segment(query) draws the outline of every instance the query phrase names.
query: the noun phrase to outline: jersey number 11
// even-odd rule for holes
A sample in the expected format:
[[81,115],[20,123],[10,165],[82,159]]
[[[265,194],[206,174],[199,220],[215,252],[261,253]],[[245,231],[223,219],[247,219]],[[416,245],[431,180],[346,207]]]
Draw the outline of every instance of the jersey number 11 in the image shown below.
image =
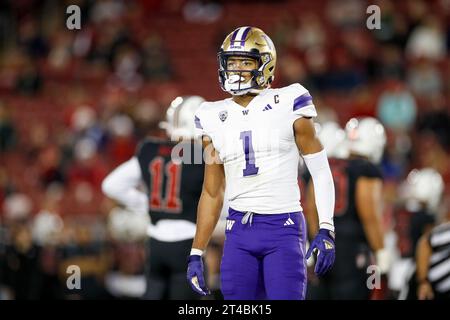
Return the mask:
[[[176,164],[171,161],[165,164],[164,158],[157,157],[149,163],[149,168],[151,180],[150,187],[151,185],[150,202],[150,209],[156,211],[161,211],[171,213],[180,213],[182,210],[182,202],[179,196],[180,192],[181,172],[182,168],[180,164]],[[166,185],[165,195],[165,199],[162,199],[163,185]]]

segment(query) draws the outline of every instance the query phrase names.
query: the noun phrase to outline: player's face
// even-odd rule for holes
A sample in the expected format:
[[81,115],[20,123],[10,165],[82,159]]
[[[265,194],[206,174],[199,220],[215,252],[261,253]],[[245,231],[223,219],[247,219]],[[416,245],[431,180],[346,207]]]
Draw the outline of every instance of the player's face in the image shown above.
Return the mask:
[[[233,56],[228,58],[227,63],[227,70],[249,71],[250,72],[241,72],[240,75],[246,79],[242,82],[246,83],[251,80],[252,76],[250,71],[257,69],[258,68],[257,61],[254,59],[247,57],[233,57]],[[228,76],[235,74],[233,72],[228,72]],[[235,73],[238,74],[240,73]]]

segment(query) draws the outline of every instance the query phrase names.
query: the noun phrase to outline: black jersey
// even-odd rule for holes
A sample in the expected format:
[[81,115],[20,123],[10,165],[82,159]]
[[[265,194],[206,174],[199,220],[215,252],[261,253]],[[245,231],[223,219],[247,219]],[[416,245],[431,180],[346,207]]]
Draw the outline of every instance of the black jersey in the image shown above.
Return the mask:
[[335,185],[336,198],[335,203],[335,212],[334,221],[337,237],[340,241],[361,242],[367,243],[365,233],[357,211],[356,202],[356,187],[358,179],[362,177],[383,179],[379,168],[367,160],[359,158],[346,160],[336,159],[330,159],[330,165]]
[[147,139],[138,146],[136,155],[138,159],[144,182],[147,187],[149,199],[149,212],[152,223],[156,223],[159,219],[178,219],[187,220],[195,223],[198,202],[201,195],[204,171],[204,163],[194,164],[194,154],[196,159],[202,159],[202,147],[200,143],[182,142],[185,147],[183,150],[189,150],[191,157],[189,162],[185,161],[181,163],[176,161],[172,161],[171,155],[176,143],[169,141],[154,139]]
[[415,255],[416,247],[419,240],[422,235],[427,229],[432,227],[435,223],[435,219],[433,215],[424,210],[411,211],[402,206],[395,209],[394,213],[395,223],[394,230],[398,238],[397,240],[397,244],[400,254],[403,258],[414,257]]

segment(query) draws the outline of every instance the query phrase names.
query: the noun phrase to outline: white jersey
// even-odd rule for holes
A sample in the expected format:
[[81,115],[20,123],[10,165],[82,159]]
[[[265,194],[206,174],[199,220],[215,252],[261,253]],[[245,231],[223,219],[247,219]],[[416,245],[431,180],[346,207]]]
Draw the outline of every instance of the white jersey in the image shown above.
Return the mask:
[[234,102],[231,98],[215,102],[206,102],[202,104],[195,117],[196,126],[199,134],[209,136],[224,165],[229,206],[235,210],[266,214],[274,214],[301,211],[298,177],[299,152],[295,142],[293,127],[294,121],[301,117],[315,117],[317,114],[310,95],[304,87],[297,83],[283,88],[264,90],[252,100],[247,107],[243,107]]

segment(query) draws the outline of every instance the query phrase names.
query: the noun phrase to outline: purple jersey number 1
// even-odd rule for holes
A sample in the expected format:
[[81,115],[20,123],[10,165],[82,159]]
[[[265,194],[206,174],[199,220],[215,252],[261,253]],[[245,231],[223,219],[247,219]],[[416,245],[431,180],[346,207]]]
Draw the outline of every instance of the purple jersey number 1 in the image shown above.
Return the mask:
[[243,141],[243,145],[245,156],[246,165],[244,170],[243,171],[243,176],[257,175],[259,168],[255,166],[255,157],[253,148],[252,143],[252,132],[250,131],[244,131],[240,133],[240,139]]

